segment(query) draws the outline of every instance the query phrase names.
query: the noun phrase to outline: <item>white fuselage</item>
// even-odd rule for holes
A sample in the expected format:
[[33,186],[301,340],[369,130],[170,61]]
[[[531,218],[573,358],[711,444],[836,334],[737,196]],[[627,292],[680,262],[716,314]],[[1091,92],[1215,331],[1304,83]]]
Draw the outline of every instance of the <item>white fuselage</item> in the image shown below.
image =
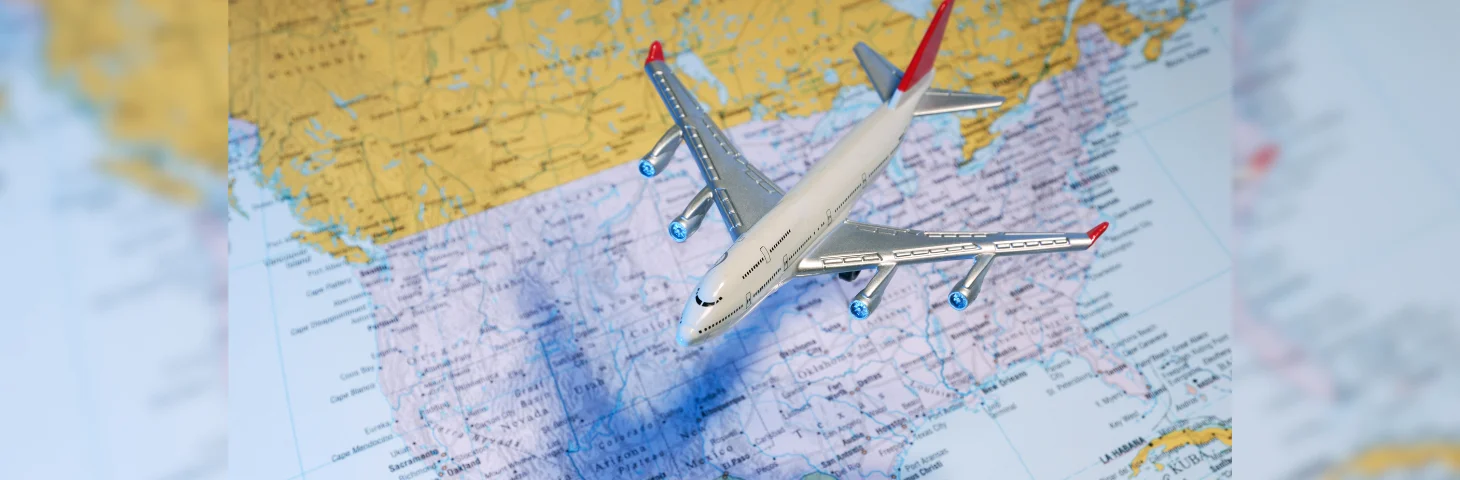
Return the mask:
[[679,345],[694,345],[725,332],[780,286],[793,278],[798,261],[846,219],[852,207],[868,185],[881,173],[901,142],[921,96],[928,88],[933,75],[930,71],[922,81],[894,100],[896,109],[884,104],[842,137],[828,154],[814,165],[774,208],[734,242],[719,262],[709,269],[686,303],[676,337]]

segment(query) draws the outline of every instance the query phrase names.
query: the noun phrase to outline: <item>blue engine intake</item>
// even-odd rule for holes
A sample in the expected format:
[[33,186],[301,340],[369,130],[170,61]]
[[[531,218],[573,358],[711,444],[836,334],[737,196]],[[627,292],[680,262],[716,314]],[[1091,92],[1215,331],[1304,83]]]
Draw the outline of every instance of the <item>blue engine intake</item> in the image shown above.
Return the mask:
[[950,305],[956,310],[962,311],[969,306],[970,298],[963,291],[955,290],[949,294],[948,300]]
[[683,223],[679,220],[676,220],[669,223],[668,229],[669,235],[677,242],[682,242],[686,241],[692,231]]

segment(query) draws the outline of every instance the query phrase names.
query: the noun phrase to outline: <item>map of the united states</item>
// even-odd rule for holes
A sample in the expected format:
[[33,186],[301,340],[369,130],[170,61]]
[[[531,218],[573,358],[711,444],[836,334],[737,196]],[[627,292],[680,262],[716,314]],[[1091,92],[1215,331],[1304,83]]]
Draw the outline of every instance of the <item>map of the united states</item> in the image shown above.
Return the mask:
[[[854,291],[848,284],[828,280],[793,283],[725,341],[694,349],[679,349],[668,334],[694,278],[729,244],[727,235],[710,227],[683,249],[661,232],[665,206],[681,204],[700,187],[691,160],[684,154],[662,178],[646,183],[629,164],[388,244],[386,262],[361,274],[375,304],[383,389],[397,414],[396,430],[417,450],[438,452],[429,459],[445,469],[479,469],[489,476],[500,471],[537,478],[555,471],[596,478],[648,477],[707,478],[723,473],[780,478],[818,472],[857,479],[895,470],[905,447],[929,416],[977,399],[997,387],[996,374],[1011,364],[1071,353],[1090,365],[1097,378],[1132,396],[1148,395],[1148,381],[1104,345],[1092,340],[1078,320],[1078,301],[1093,256],[1084,253],[1011,258],[996,265],[982,302],[959,315],[936,295],[957,279],[958,270],[923,267],[893,283],[884,306],[867,321],[851,322],[843,307]],[[1065,188],[1071,179],[1098,172],[1080,140],[1107,116],[1098,82],[1121,51],[1093,24],[1078,30],[1083,62],[1074,70],[1035,84],[1027,103],[1036,114],[1011,126],[998,152],[973,174],[957,176],[954,165],[960,146],[940,140],[932,124],[919,124],[909,133],[896,174],[879,182],[855,216],[901,225],[992,227],[1031,231],[1096,223],[1095,211],[1080,204],[1079,193]],[[789,120],[748,122],[728,130],[748,158],[765,159],[768,175],[790,182],[878,101],[868,90],[838,98],[836,112]]]
[[[850,49],[863,40],[897,63],[910,56],[931,12],[918,2],[889,2],[569,6],[534,3],[388,4],[379,1],[326,6],[268,2],[239,4],[232,15],[232,165],[269,191],[267,202],[234,206],[255,211],[278,199],[302,225],[263,263],[315,275],[346,266],[352,275],[306,290],[305,297],[362,288],[333,300],[333,310],[286,329],[291,340],[340,328],[367,328],[373,341],[369,383],[352,373],[329,405],[382,395],[391,415],[320,466],[300,465],[301,475],[390,447],[385,474],[402,478],[828,478],[917,478],[966,472],[970,451],[935,449],[954,418],[968,413],[1015,424],[1031,416],[1078,416],[1063,438],[1041,436],[1076,453],[1024,472],[1040,479],[1088,462],[1087,475],[1224,468],[1231,444],[1158,432],[1231,432],[1224,408],[1226,341],[1222,330],[1169,331],[1153,318],[1132,324],[1125,305],[1090,284],[1122,273],[1120,259],[1151,230],[1149,192],[1121,192],[1111,181],[1130,167],[1112,160],[1127,136],[1128,68],[1164,60],[1163,46],[1200,14],[1184,1],[1145,6],[1086,1],[959,5],[938,60],[938,86],[1004,95],[1010,100],[998,111],[923,119],[913,124],[897,157],[852,213],[855,220],[929,230],[1074,231],[1114,219],[1108,242],[1092,251],[996,261],[980,298],[964,312],[952,310],[944,298],[967,264],[915,266],[893,280],[877,313],[865,320],[851,320],[845,306],[860,284],[817,278],[792,281],[725,337],[695,348],[677,347],[672,332],[689,290],[730,240],[714,219],[683,245],[668,239],[663,226],[703,185],[684,151],[652,181],[640,177],[632,164],[672,122],[641,72],[645,45],[663,39],[670,62],[747,157],[785,189],[878,103]],[[1046,401],[1093,404],[1094,414],[1030,411]],[[324,267],[290,246],[302,243],[338,262]],[[1204,48],[1166,59],[1166,69],[1206,54]]]

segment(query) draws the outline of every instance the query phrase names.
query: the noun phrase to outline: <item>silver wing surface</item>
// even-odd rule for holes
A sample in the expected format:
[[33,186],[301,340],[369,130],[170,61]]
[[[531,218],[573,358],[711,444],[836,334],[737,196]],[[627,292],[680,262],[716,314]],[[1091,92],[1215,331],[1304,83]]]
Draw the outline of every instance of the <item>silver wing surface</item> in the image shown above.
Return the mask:
[[719,127],[709,117],[695,98],[662,60],[653,60],[645,64],[646,72],[681,131],[681,136],[699,167],[732,238],[737,238],[749,229],[776,205],[785,192],[748,162]]
[[1003,233],[918,231],[847,221],[828,234],[827,238],[811,250],[798,264],[796,276],[805,276],[848,272],[892,264],[900,265],[970,259],[980,255],[996,256],[1086,250],[1104,230],[1104,224],[1089,232],[1071,233]]

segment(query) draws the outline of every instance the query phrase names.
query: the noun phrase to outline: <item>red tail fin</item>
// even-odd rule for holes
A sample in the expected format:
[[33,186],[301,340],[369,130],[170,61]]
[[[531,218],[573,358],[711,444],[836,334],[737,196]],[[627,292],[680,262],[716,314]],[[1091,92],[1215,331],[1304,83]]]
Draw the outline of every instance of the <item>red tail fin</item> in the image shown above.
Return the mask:
[[906,91],[919,81],[930,70],[939,48],[947,22],[953,0],[944,0],[939,6],[930,26],[922,40],[911,62],[905,70],[898,88],[901,91]]

